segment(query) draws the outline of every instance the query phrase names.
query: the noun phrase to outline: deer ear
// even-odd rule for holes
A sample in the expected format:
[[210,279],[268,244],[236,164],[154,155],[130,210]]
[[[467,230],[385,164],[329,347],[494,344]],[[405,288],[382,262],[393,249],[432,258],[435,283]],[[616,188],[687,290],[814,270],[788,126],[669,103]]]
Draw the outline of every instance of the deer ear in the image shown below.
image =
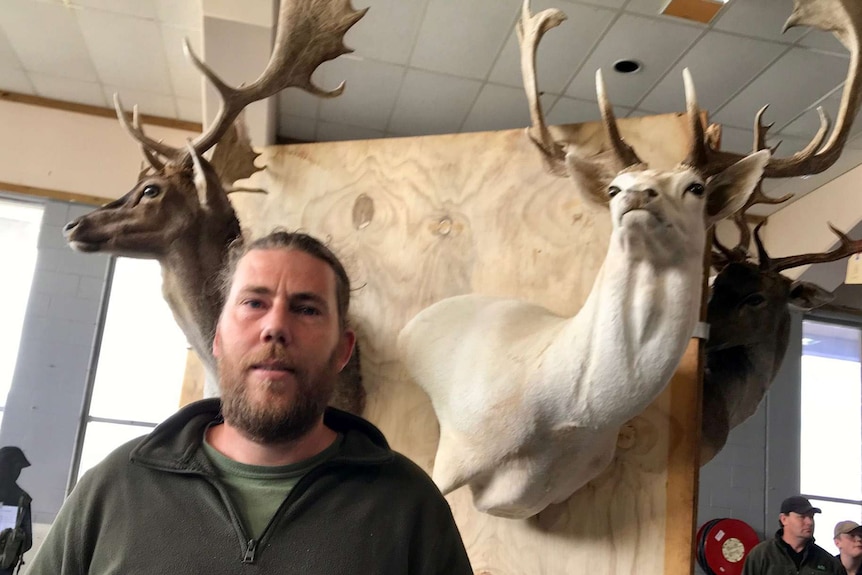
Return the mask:
[[611,180],[602,168],[601,164],[593,160],[584,158],[571,151],[566,154],[565,161],[568,173],[574,182],[576,188],[580,191],[581,195],[590,205],[606,207],[609,203],[609,197],[606,192]]
[[729,216],[742,208],[754,190],[762,177],[763,171],[770,157],[770,150],[761,150],[750,155],[737,162],[711,178],[707,183],[707,198],[706,217],[709,225]]
[[790,289],[790,297],[788,303],[796,309],[803,311],[808,311],[822,306],[832,301],[835,297],[833,293],[813,283],[802,281],[798,281],[793,283]]

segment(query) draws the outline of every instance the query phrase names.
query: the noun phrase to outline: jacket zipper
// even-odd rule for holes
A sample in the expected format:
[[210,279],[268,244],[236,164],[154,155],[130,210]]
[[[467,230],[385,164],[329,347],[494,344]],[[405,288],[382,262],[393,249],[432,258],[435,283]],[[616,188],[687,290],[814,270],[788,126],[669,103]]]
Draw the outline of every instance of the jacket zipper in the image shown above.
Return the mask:
[[247,549],[245,553],[244,557],[242,561],[243,564],[249,564],[254,563],[255,558],[256,544],[255,539],[250,539],[247,544]]

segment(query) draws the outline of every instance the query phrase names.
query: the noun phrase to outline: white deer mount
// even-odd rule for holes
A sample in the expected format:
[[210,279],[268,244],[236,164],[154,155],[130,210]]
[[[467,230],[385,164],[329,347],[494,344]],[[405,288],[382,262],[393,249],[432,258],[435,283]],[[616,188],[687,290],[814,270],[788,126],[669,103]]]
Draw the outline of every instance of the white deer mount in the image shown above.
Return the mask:
[[601,110],[612,151],[597,158],[585,158],[551,140],[538,103],[534,70],[535,48],[543,32],[564,20],[560,11],[548,10],[531,17],[527,1],[518,27],[524,75],[535,123],[531,137],[558,173],[569,172],[585,201],[609,206],[613,226],[608,252],[585,304],[573,318],[563,318],[539,306],[520,301],[468,295],[445,299],[420,312],[402,329],[398,345],[412,378],[429,394],[440,424],[440,438],[432,477],[444,493],[469,484],[478,510],[514,519],[534,515],[550,504],[562,501],[601,472],[613,459],[619,427],[653,401],[669,381],[693,333],[700,307],[704,248],[709,224],[740,209],[757,183],[769,158],[768,150],[755,153],[707,179],[701,169],[705,139],[691,81],[686,71],[686,92],[694,142],[688,159],[672,171],[649,170],[621,139],[599,73],[596,81]]

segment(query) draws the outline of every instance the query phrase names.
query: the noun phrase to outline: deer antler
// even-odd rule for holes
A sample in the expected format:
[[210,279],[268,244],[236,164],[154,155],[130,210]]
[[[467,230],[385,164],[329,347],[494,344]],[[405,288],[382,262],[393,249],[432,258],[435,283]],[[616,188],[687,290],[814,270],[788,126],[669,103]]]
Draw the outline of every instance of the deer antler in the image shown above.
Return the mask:
[[562,11],[555,9],[544,10],[533,17],[530,13],[530,0],[523,0],[521,19],[517,22],[516,29],[521,51],[521,66],[523,80],[529,104],[532,124],[526,131],[529,138],[539,148],[549,170],[556,175],[566,176],[565,153],[562,145],[554,141],[546,125],[536,78],[536,53],[538,44],[545,33],[568,19]]
[[763,222],[755,228],[754,234],[759,256],[759,265],[761,270],[776,272],[809,264],[833,262],[862,251],[862,239],[852,240],[845,234],[830,224],[829,227],[838,238],[840,242],[839,246],[828,252],[811,253],[777,258],[770,258],[759,236],[759,232]]
[[[851,55],[835,128],[824,145],[823,141],[829,131],[829,121],[822,108],[817,108],[820,119],[820,128],[811,141],[804,149],[786,158],[771,158],[764,171],[764,178],[782,178],[821,173],[833,165],[842,152],[855,116],[862,102],[860,69],[860,32],[862,28],[862,4],[855,0],[794,0],[794,9],[784,26],[784,30],[803,25],[834,32]],[[718,150],[704,143],[702,154],[707,159],[703,169],[706,175],[714,175],[740,159],[743,155]],[[769,126],[762,126],[759,119],[762,111],[757,114],[756,138],[764,139]]]
[[588,159],[579,157],[564,145],[553,139],[547,126],[541,105],[536,76],[536,51],[539,43],[544,34],[564,21],[567,17],[561,11],[554,9],[545,10],[535,15],[530,13],[530,0],[523,0],[522,13],[516,27],[521,53],[522,76],[530,108],[532,124],[527,130],[527,135],[540,150],[548,168],[554,175],[563,176],[571,175],[570,163],[579,165],[579,172],[592,174],[581,188],[600,202],[606,202],[607,198],[599,189],[604,185],[593,185],[601,180],[608,179],[624,168],[642,164],[635,152],[621,137],[600,70],[596,74],[596,84],[597,96],[605,130],[611,149]]
[[[320,64],[352,51],[343,45],[343,36],[368,10],[353,10],[349,0],[283,0],[280,7],[277,32],[271,57],[261,76],[246,87],[234,88],[227,85],[204,63],[192,51],[187,40],[184,45],[185,52],[195,66],[216,88],[222,99],[217,116],[208,129],[193,141],[192,145],[198,154],[203,154],[217,143],[239,114],[250,103],[267,98],[288,87],[297,87],[322,97],[336,97],[343,91],[344,83],[329,92],[312,84],[311,75]],[[115,105],[118,117],[126,130],[145,147],[175,163],[185,163],[191,158],[187,149],[171,147],[147,137],[140,128],[130,124],[116,94]]]

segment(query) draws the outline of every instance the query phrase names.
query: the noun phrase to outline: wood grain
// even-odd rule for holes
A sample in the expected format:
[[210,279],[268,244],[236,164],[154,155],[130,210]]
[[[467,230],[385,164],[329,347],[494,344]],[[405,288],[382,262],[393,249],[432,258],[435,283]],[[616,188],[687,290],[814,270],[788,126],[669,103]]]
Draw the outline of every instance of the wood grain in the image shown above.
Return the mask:
[[[574,314],[585,300],[606,251],[610,228],[608,211],[584,207],[570,180],[549,176],[522,130],[381,140],[267,147],[259,160],[267,168],[251,178],[252,185],[269,190],[267,195],[231,195],[242,224],[256,236],[278,227],[303,230],[324,239],[342,258],[354,284],[351,318],[358,332],[364,381],[368,391],[367,417],[381,428],[393,446],[430,472],[438,436],[437,422],[427,397],[407,376],[396,354],[395,339],[402,326],[419,310],[445,297],[471,292],[521,298],[565,314]],[[497,575],[560,575],[576,573],[654,574],[690,572],[691,558],[684,553],[666,553],[667,533],[690,533],[673,539],[673,545],[687,551],[691,546],[693,500],[687,495],[670,499],[668,490],[677,483],[669,477],[669,454],[679,454],[680,426],[690,425],[690,404],[669,388],[653,405],[623,428],[616,459],[609,469],[567,501],[526,520],[501,519],[474,511],[469,490],[462,488],[448,497],[476,572]],[[623,136],[652,167],[669,167],[684,157],[688,138],[684,117],[666,115],[619,121]],[[601,150],[605,139],[598,123],[553,128],[556,134],[592,152]],[[685,483],[696,470],[696,465],[679,455],[672,470]],[[669,506],[687,505],[688,513],[669,514]],[[681,386],[690,385],[690,370]]]

